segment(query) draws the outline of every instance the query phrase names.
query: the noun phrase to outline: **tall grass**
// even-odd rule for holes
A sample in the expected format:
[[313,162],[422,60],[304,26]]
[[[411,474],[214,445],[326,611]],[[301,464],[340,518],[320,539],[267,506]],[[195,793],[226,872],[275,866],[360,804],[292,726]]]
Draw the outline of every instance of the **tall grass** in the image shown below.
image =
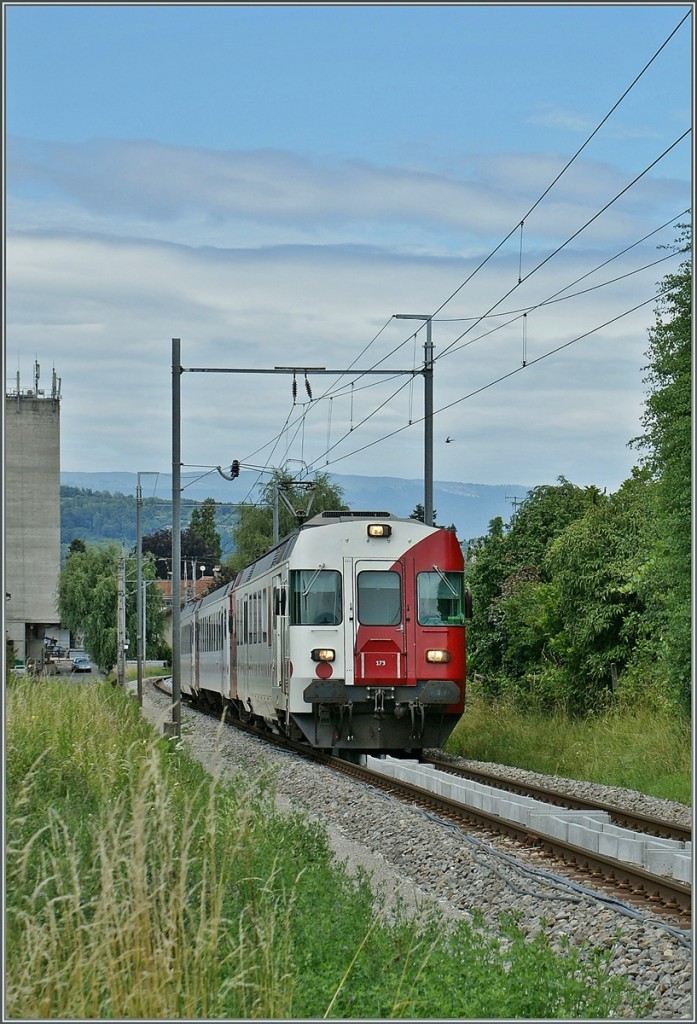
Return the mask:
[[469,694],[464,715],[448,741],[447,748],[453,753],[470,759],[506,764],[544,773],[629,788],[650,795],[691,805],[692,767],[690,723],[670,713],[653,708],[614,708],[596,716],[576,720],[560,711],[550,714],[520,709],[511,702],[486,700],[474,687]]
[[156,736],[130,697],[106,684],[78,687],[59,680],[19,680],[7,688],[7,804],[6,1009],[9,1019],[242,1019],[543,1017],[605,1017],[646,1003],[635,999],[625,982],[608,977],[607,957],[591,950],[554,952],[543,935],[530,943],[510,924],[500,934],[463,922],[446,928],[434,911],[411,914],[400,904],[388,914],[363,873],[355,877],[333,862],[325,830],[298,815],[279,815],[274,808],[273,780],[267,770],[252,785],[245,778],[213,779],[175,743]]

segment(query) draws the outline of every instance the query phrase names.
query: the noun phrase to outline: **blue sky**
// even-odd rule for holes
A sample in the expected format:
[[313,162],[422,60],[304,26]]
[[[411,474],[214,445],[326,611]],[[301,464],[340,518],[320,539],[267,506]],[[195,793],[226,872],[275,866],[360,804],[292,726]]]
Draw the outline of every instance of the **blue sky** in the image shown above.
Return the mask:
[[[279,365],[411,369],[422,365],[425,331],[420,322],[392,319],[395,313],[433,315],[435,479],[482,483],[550,483],[562,475],[578,484],[617,488],[638,458],[626,443],[640,432],[645,358],[658,283],[680,263],[668,251],[692,198],[692,134],[691,90],[693,25],[687,4],[547,5],[42,5],[5,3],[6,386],[30,386],[36,358],[47,386],[52,366],[62,381],[61,448],[63,469],[74,471],[168,471],[171,464],[171,337],[181,337],[183,366],[269,368]],[[186,466],[303,464],[329,472],[419,478],[423,463],[423,378],[310,378],[311,401],[300,374],[295,401],[288,376],[184,374],[182,378],[182,458]],[[556,177],[587,139],[588,144],[543,199]]]

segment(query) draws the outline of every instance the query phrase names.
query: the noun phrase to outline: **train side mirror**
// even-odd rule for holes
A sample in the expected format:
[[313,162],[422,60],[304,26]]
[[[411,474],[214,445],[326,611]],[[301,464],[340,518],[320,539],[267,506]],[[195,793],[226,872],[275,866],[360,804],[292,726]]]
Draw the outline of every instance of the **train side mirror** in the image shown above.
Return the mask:
[[465,591],[464,599],[465,619],[472,619],[473,615],[472,608],[472,597],[471,592]]

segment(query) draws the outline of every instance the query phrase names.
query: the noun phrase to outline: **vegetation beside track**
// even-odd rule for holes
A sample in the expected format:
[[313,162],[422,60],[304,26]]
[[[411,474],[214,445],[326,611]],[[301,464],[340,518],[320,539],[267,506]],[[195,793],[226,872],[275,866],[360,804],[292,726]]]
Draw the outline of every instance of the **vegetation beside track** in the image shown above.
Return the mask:
[[562,710],[549,713],[531,708],[523,710],[512,699],[493,700],[471,685],[464,714],[445,746],[450,753],[473,760],[503,764],[552,775],[632,789],[648,795],[691,805],[692,785],[691,725],[689,719],[653,706],[613,706],[603,713],[574,718]]
[[648,1010],[622,979],[608,977],[608,951],[553,951],[543,933],[527,942],[512,921],[502,922],[499,934],[490,933],[478,922],[445,926],[433,910],[414,920],[403,905],[388,913],[362,873],[355,879],[333,861],[324,829],[299,815],[278,815],[273,806],[273,778],[214,780],[173,741],[157,736],[132,698],[104,682],[78,687],[66,681],[10,677],[6,693],[6,807],[7,811],[6,1008],[9,1019],[107,1019],[474,1018],[604,1018]]

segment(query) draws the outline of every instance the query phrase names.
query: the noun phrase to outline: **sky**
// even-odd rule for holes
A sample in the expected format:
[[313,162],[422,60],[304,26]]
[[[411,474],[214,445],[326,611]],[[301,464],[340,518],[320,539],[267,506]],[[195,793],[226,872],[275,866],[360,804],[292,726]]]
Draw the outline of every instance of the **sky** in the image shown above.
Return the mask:
[[661,282],[681,264],[673,248],[692,203],[692,4],[75,4],[4,3],[5,391],[33,387],[35,361],[48,394],[53,370],[61,382],[61,469],[73,472],[170,472],[172,463],[172,338],[181,339],[181,458],[184,473],[214,474],[239,459],[243,486],[273,468],[416,479],[423,477],[426,342],[429,319],[433,352],[433,468],[435,480],[533,486],[559,480],[616,491],[641,456],[628,442],[641,433],[648,344]]

